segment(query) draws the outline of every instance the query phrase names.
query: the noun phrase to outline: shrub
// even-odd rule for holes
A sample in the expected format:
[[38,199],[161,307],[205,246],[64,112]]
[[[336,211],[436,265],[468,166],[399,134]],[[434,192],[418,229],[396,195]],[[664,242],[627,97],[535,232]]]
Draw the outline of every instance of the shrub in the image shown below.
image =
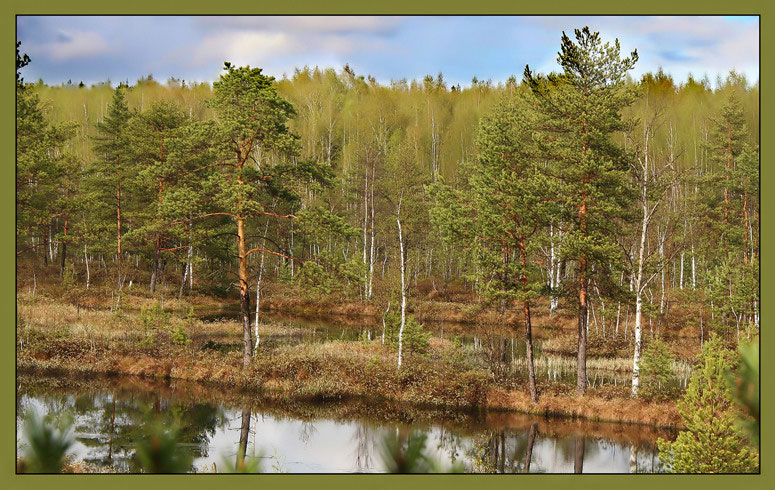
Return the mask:
[[172,342],[177,345],[182,346],[187,346],[190,342],[190,338],[185,329],[183,325],[177,324],[170,328],[170,334]]
[[72,291],[72,287],[76,286],[77,280],[76,273],[73,262],[67,262],[64,269],[62,279],[62,284],[68,291]]
[[[407,316],[402,337],[403,349],[407,352],[420,354],[424,354],[427,352],[429,345],[430,332],[425,331],[422,324],[419,323],[412,317]],[[398,340],[400,328],[400,315],[397,311],[386,314],[385,321],[385,342],[396,350],[398,347]]]
[[666,465],[667,472],[684,473],[749,473],[758,471],[758,453],[748,447],[745,436],[736,425],[737,410],[732,401],[732,396],[725,379],[726,372],[735,367],[736,361],[734,353],[725,348],[717,335],[705,343],[684,397],[677,405],[684,422],[686,429],[680,432],[675,442],[669,442],[659,438],[658,443],[661,461]]
[[[153,307],[149,308],[142,307],[138,319],[143,327],[144,334],[140,344],[148,346],[155,344],[159,332],[166,332],[169,336],[170,340],[176,345],[185,346],[190,343],[190,338],[185,329],[185,325],[177,323],[173,325],[171,323],[171,313],[163,310],[160,303],[156,303]],[[193,309],[190,309],[187,317],[184,321],[189,325],[193,323]]]
[[454,337],[450,345],[446,346],[442,351],[442,360],[447,364],[451,366],[462,366],[465,362],[465,353],[463,350],[463,345],[462,340],[458,337]]
[[160,303],[158,302],[151,308],[142,307],[138,318],[146,329],[157,329],[168,325],[171,315],[170,313],[163,310]]
[[661,339],[655,338],[649,344],[643,355],[640,368],[641,380],[640,396],[648,400],[667,400],[675,396],[677,390],[669,385],[674,375],[671,367],[674,360],[673,356],[668,347]]

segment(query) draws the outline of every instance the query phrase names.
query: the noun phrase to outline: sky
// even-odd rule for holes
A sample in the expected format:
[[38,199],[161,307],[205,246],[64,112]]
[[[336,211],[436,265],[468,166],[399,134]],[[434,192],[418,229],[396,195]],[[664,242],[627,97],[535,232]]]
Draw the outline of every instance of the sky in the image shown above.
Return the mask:
[[469,86],[473,77],[500,83],[513,74],[520,78],[526,64],[541,73],[557,70],[556,58],[563,29],[571,36],[573,29],[589,25],[592,30],[599,31],[604,41],[619,39],[624,55],[637,48],[640,59],[632,73],[634,77],[662,68],[680,83],[691,73],[698,79],[707,74],[713,84],[718,74],[725,76],[731,69],[745,75],[751,84],[759,80],[759,17],[705,16],[599,16],[595,17],[551,16],[409,16],[397,17],[363,16],[229,16],[207,17],[185,16],[17,16],[17,40],[22,42],[21,50],[29,55],[33,62],[21,72],[26,80],[57,84],[69,81],[91,84],[106,81],[133,81],[150,74],[160,82],[172,77],[189,81],[215,81],[225,62],[264,68],[264,73],[281,78],[304,66],[341,69],[347,63],[360,75],[371,75],[382,83],[402,79],[418,79],[441,72],[448,82]]

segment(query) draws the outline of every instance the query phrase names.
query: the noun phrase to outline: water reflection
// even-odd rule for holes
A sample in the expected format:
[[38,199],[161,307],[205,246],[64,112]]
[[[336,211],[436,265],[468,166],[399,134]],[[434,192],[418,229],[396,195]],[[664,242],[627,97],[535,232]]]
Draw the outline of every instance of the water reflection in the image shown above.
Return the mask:
[[409,429],[418,430],[428,435],[426,450],[445,468],[461,462],[466,472],[520,473],[527,472],[569,473],[574,472],[661,472],[655,446],[657,436],[671,438],[672,434],[647,427],[552,419],[509,413],[460,413],[430,412],[388,405],[383,412],[368,402],[318,405],[263,401],[248,394],[232,395],[210,387],[183,383],[169,384],[144,380],[130,382],[114,379],[96,379],[63,387],[60,380],[26,374],[19,377],[17,430],[24,410],[34,408],[43,413],[71,413],[75,421],[76,443],[74,457],[97,466],[132,472],[140,470],[134,454],[134,443],[147,425],[155,421],[181,428],[181,445],[195,456],[191,471],[212,471],[228,461],[238,467],[253,458],[262,458],[262,471],[278,471],[324,473],[334,472],[381,472],[385,469],[380,458],[380,446],[386,434]]

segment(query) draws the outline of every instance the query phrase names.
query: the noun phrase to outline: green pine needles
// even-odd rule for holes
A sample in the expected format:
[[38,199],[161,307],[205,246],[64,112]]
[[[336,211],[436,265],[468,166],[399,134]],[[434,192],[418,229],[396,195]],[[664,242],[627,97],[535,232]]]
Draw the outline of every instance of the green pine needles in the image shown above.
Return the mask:
[[643,355],[640,367],[640,373],[642,385],[639,392],[639,396],[648,400],[668,400],[674,397],[677,390],[671,383],[675,378],[672,366],[674,361],[674,357],[665,342],[658,338],[654,338],[649,343]]
[[660,438],[658,442],[660,457],[669,472],[680,473],[746,473],[757,472],[759,468],[758,452],[750,447],[744,434],[737,425],[738,408],[732,403],[732,395],[726,380],[726,373],[736,365],[735,353],[727,349],[717,335],[704,343],[701,354],[684,397],[677,405],[687,428],[680,432],[676,440],[671,443]]

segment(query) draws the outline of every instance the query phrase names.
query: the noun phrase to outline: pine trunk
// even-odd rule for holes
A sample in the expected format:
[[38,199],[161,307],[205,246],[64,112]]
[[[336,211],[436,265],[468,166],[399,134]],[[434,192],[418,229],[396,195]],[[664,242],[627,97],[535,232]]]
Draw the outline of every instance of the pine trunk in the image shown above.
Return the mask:
[[246,237],[245,232],[244,218],[240,217],[237,220],[238,250],[239,258],[239,270],[238,270],[240,290],[240,303],[241,321],[243,329],[243,368],[246,368],[250,363],[252,355],[252,347],[250,325],[250,303],[248,283],[246,246],[245,241]]
[[[526,299],[523,303],[523,307],[525,322],[526,359],[528,365],[529,387],[531,403],[537,403],[537,394],[535,378],[535,374],[533,356],[532,329],[530,305],[530,301]],[[525,240],[521,238],[520,243],[521,266],[522,268],[521,279],[525,292],[528,287],[528,280],[526,272],[526,253]]]

